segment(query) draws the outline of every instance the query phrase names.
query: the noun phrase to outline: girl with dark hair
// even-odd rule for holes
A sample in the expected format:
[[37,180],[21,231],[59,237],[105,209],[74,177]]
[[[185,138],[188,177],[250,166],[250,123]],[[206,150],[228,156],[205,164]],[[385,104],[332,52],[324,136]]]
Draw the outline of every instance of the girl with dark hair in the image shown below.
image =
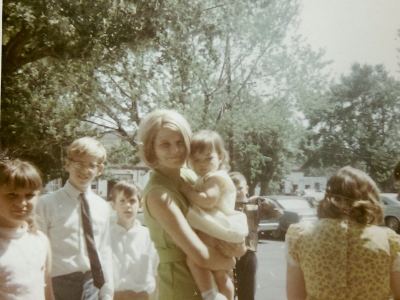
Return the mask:
[[320,203],[318,209],[319,220],[315,223],[301,223],[290,225],[286,236],[287,250],[287,291],[288,299],[307,299],[320,300],[361,299],[365,300],[388,299],[392,296],[396,299],[400,299],[400,236],[390,229],[382,226],[383,214],[378,189],[374,181],[366,173],[351,167],[347,166],[342,168],[328,180],[325,198]]
[[42,188],[42,181],[39,172],[34,166],[27,162],[16,159],[0,161],[0,299],[22,299],[49,300],[54,299],[49,271],[50,261],[50,250],[48,238],[41,232],[37,230],[34,221],[34,210],[38,196]]

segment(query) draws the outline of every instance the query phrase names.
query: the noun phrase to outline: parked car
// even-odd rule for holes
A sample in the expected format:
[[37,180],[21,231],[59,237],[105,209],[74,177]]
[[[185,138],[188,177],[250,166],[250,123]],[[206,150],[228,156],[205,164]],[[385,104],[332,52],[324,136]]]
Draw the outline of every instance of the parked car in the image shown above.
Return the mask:
[[399,233],[400,233],[400,202],[398,198],[397,194],[391,193],[383,193],[379,196],[381,196],[381,201],[383,202],[384,206],[384,221],[386,226],[390,228]]
[[291,224],[299,222],[301,220],[308,220],[312,221],[317,219],[316,210],[310,203],[310,202],[303,198],[298,196],[293,196],[273,195],[271,196],[266,196],[266,198],[271,200],[275,202],[283,211],[283,215],[281,217],[274,219],[261,219],[258,230],[259,234],[261,238],[267,234],[269,234],[274,238],[282,239],[285,235],[288,228]]

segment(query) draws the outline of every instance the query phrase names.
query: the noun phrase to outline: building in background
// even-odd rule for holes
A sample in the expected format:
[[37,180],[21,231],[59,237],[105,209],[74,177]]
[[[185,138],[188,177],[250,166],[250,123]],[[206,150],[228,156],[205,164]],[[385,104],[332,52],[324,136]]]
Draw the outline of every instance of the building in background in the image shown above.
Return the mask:
[[283,181],[283,193],[288,194],[295,194],[302,195],[312,193],[321,193],[325,191],[326,186],[327,182],[327,178],[325,177],[304,176],[304,172],[298,171],[292,171]]

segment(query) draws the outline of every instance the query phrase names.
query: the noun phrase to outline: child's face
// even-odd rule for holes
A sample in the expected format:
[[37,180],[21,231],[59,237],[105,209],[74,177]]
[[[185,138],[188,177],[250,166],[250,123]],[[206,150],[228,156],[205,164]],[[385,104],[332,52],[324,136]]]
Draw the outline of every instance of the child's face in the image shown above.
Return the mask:
[[25,188],[16,188],[9,187],[2,185],[4,186],[0,186],[0,227],[6,227],[15,228],[21,226],[25,222],[31,217],[38,198],[39,192],[31,189]]
[[85,191],[88,186],[90,185],[94,178],[101,174],[105,165],[98,163],[98,158],[88,155],[83,155],[79,157],[73,157],[67,160],[65,168],[69,173],[69,180],[71,184],[81,191]]
[[117,214],[119,220],[126,222],[133,221],[136,217],[138,211],[139,205],[139,200],[137,196],[135,195],[128,197],[122,192],[116,196],[116,198],[113,203],[113,207]]
[[190,159],[190,163],[193,169],[196,173],[197,175],[202,176],[210,172],[218,170],[221,163],[221,161],[217,152],[215,151],[206,151],[204,152],[197,152],[191,155]]

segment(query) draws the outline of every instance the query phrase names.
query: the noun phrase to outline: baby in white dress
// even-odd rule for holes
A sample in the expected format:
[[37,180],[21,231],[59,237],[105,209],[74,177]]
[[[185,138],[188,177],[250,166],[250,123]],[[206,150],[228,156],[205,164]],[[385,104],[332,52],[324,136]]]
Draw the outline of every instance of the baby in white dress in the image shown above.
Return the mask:
[[[235,210],[236,189],[227,172],[229,168],[228,163],[229,158],[222,139],[218,133],[207,130],[203,130],[193,135],[191,144],[190,165],[199,177],[194,187],[186,183],[181,184],[181,192],[188,198],[192,205],[189,209],[186,217],[190,225],[197,230],[198,235],[207,245],[218,248],[225,256],[240,256],[245,252],[244,241],[248,233],[247,219],[244,213]],[[232,281],[227,272],[223,271],[212,272],[199,266],[188,260],[188,265],[204,299],[233,299],[234,290]],[[217,284],[218,291],[213,283]]]

